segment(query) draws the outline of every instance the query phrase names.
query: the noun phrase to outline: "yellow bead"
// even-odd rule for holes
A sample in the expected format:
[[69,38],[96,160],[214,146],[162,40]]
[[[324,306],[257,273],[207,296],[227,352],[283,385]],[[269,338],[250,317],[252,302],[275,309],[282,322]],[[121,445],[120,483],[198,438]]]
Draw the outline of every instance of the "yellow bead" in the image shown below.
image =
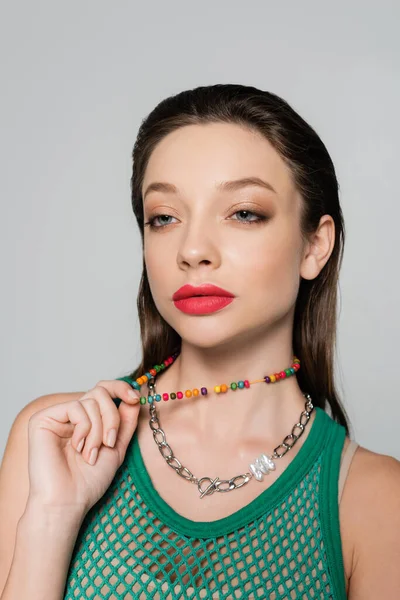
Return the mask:
[[221,390],[220,386],[216,386],[215,385],[214,390],[216,393],[220,393]]
[[270,375],[270,378],[271,382],[276,382],[276,378],[275,375]]
[[193,395],[192,394],[191,390],[186,390],[185,392],[185,396],[188,398],[189,398]]
[[222,384],[221,387],[221,392],[225,393],[226,392],[228,388],[226,384]]
[[200,392],[199,391],[197,388],[194,388],[193,391],[193,396],[198,396]]

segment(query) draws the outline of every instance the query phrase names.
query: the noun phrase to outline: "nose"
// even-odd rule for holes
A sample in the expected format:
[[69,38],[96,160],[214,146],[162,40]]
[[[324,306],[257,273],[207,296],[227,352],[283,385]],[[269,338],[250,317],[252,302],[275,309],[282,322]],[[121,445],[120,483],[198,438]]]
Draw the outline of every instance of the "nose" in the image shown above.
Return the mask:
[[221,258],[215,234],[210,226],[207,227],[200,219],[196,219],[182,229],[182,235],[179,245],[177,255],[177,261],[178,265],[181,269],[198,268],[203,265],[215,268],[219,266]]

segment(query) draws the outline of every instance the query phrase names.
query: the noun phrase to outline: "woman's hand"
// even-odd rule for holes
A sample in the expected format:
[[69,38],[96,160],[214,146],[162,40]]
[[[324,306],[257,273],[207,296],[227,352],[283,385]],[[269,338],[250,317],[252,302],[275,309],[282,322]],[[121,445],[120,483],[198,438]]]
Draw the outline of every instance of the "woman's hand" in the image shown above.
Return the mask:
[[[124,381],[110,380],[101,382],[78,399],[57,404],[36,412],[29,420],[28,435],[29,458],[28,459],[30,488],[28,502],[41,505],[50,509],[61,508],[84,516],[101,497],[110,485],[117,470],[123,462],[127,447],[136,428],[140,408],[139,393]],[[112,398],[122,399],[118,409]]]

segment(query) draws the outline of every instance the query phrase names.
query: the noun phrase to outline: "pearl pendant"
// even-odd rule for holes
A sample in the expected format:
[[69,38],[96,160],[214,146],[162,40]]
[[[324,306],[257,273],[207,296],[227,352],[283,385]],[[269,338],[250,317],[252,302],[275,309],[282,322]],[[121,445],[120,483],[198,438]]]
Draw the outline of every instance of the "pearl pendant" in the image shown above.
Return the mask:
[[255,478],[259,481],[263,481],[264,474],[269,474],[270,470],[275,470],[276,466],[270,457],[262,453],[254,462],[249,465],[251,471]]

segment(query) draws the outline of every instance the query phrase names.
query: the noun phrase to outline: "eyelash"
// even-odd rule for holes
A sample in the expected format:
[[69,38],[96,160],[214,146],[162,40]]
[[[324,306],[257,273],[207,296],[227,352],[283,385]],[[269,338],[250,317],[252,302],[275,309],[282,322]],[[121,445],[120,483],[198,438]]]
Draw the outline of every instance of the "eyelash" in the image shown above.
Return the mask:
[[[232,214],[238,214],[236,213],[244,212],[253,215],[257,217],[257,219],[252,221],[237,221],[246,225],[256,225],[266,221],[267,217],[258,213],[245,209],[241,209]],[[160,226],[155,226],[154,223],[155,219],[164,216],[170,217],[172,215],[160,214],[154,216],[145,223],[145,226],[148,226],[151,230],[162,229],[167,225],[172,223],[168,223]]]

